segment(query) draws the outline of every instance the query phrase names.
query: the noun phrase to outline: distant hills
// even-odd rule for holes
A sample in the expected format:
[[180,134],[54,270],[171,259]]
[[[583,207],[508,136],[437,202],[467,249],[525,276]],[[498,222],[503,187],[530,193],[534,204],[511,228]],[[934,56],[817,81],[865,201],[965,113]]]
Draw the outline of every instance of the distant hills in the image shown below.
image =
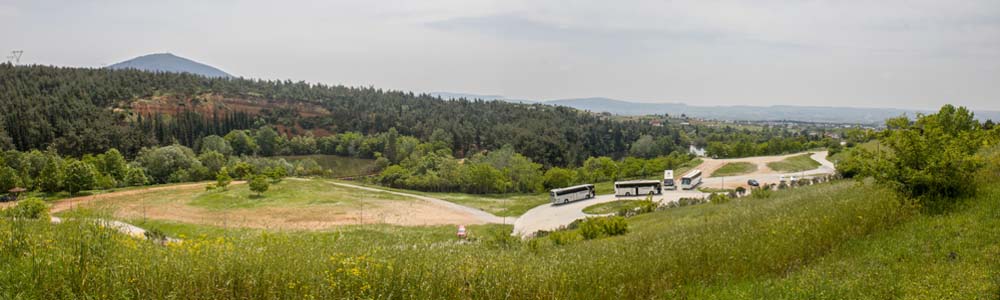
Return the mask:
[[[438,92],[430,94],[446,99],[466,98],[471,99],[497,100],[520,103],[538,103],[563,106],[596,112],[606,112],[618,115],[646,115],[655,114],[684,115],[701,118],[723,120],[745,120],[749,121],[772,120],[836,123],[880,124],[889,118],[905,115],[914,116],[919,113],[931,113],[933,111],[890,108],[862,108],[778,105],[774,106],[694,106],[681,103],[652,103],[634,102],[600,97],[563,99],[542,101],[514,100],[497,95],[484,96],[482,95]],[[1000,120],[1000,111],[976,111],[976,116],[980,119]]]
[[141,56],[109,66],[107,68],[116,69],[133,69],[154,72],[190,73],[210,77],[234,77],[225,72],[214,67],[168,53],[159,53]]

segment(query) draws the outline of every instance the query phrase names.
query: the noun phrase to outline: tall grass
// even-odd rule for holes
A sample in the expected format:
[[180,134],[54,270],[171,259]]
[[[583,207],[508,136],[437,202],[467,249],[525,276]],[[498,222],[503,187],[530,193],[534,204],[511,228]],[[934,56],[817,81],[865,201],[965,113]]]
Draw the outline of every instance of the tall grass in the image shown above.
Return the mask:
[[154,299],[174,298],[203,299],[319,299],[342,298],[414,299],[459,298],[463,299],[644,298],[663,296],[696,284],[733,282],[761,276],[784,274],[805,266],[841,244],[893,226],[911,217],[913,211],[890,191],[878,187],[845,183],[817,185],[788,192],[778,192],[770,199],[734,201],[728,204],[681,207],[630,218],[627,235],[558,246],[543,238],[528,245],[512,241],[495,232],[511,230],[509,226],[474,227],[471,231],[478,237],[469,242],[455,242],[453,227],[404,228],[387,226],[351,227],[339,231],[318,233],[250,231],[227,231],[222,235],[182,236],[185,242],[164,247],[123,236],[84,221],[55,225],[39,222],[2,220],[0,226],[0,297],[38,299],[71,298]]

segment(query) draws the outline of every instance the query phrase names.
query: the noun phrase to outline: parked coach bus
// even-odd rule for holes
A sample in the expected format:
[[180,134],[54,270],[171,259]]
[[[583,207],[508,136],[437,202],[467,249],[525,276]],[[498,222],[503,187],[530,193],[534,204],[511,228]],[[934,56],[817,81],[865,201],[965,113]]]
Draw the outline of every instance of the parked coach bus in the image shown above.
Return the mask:
[[631,181],[615,182],[615,192],[616,196],[627,196],[650,195],[658,195],[662,193],[661,182],[657,180],[637,180]]
[[668,190],[675,190],[678,188],[677,187],[674,180],[674,175],[673,170],[665,170],[664,173],[663,185],[663,189]]
[[702,177],[702,172],[699,170],[692,170],[692,171],[683,176],[681,180],[681,187],[686,190],[690,190],[696,187],[701,184],[702,180],[701,175]]
[[595,189],[593,184],[584,184],[570,187],[550,190],[551,200],[553,204],[563,204],[575,201],[593,198],[595,195]]

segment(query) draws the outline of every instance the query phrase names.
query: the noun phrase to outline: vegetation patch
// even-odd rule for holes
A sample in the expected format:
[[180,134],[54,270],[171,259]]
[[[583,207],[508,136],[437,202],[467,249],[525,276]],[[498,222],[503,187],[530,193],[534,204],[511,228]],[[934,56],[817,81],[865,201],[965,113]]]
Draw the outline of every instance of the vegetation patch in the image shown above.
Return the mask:
[[584,213],[597,215],[604,214],[616,213],[622,210],[629,210],[639,208],[643,203],[639,200],[617,200],[615,201],[592,205],[585,208],[583,210]]
[[711,177],[732,176],[746,174],[751,173],[757,170],[757,165],[752,163],[746,162],[731,162],[726,164],[714,171],[711,175]]
[[388,193],[366,191],[333,185],[321,180],[285,180],[279,183],[271,185],[263,197],[258,197],[248,184],[232,186],[227,190],[207,191],[195,194],[189,205],[218,210],[245,208],[270,207],[299,207],[313,205],[335,205],[339,207],[360,209],[363,200],[416,201],[412,198]]
[[774,171],[783,172],[797,172],[811,170],[818,168],[821,164],[811,158],[811,154],[803,154],[801,155],[792,156],[780,161],[767,163],[767,166]]
[[279,156],[275,158],[283,158],[288,161],[293,163],[298,162],[302,162],[310,160],[316,163],[327,172],[328,176],[339,178],[344,177],[351,177],[367,175],[374,173],[376,168],[374,159],[368,159],[351,157],[336,155],[327,155],[317,154],[313,155]]

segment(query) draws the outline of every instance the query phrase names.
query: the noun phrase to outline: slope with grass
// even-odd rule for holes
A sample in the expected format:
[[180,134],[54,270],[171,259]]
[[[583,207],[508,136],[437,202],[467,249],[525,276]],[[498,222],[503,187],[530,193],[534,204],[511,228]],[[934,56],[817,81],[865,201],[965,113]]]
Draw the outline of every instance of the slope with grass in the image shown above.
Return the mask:
[[780,161],[767,163],[768,168],[775,171],[782,172],[797,172],[811,170],[815,169],[821,166],[821,164],[810,157],[812,154],[801,154],[803,155],[792,156]]
[[598,215],[614,213],[624,209],[632,209],[636,208],[640,206],[640,202],[633,200],[619,200],[615,201],[592,205],[585,208],[583,210],[584,213],[589,214]]
[[731,176],[747,174],[757,171],[757,165],[753,163],[747,162],[730,162],[715,170],[710,176],[711,177]]
[[[453,243],[454,226],[402,228],[382,225],[366,225],[325,233],[278,233],[256,230],[192,230],[189,225],[163,230],[178,235],[186,230],[205,235],[187,239],[185,243],[165,248],[106,233],[104,229],[71,223],[51,226],[4,220],[0,226],[0,241],[17,240],[17,245],[0,248],[0,258],[11,272],[0,272],[0,297],[10,297],[19,292],[26,298],[51,298],[107,295],[111,298],[159,298],[180,297],[226,299],[251,298],[266,294],[273,298],[486,298],[583,298],[588,299],[664,297],[674,295],[700,295],[714,287],[771,278],[781,279],[789,273],[838,262],[826,256],[838,257],[856,245],[883,239],[909,239],[905,233],[895,237],[892,233],[922,218],[892,191],[869,184],[842,182],[777,192],[769,199],[746,199],[725,204],[696,205],[652,213],[629,219],[630,232],[624,236],[558,245],[545,238],[521,242],[508,236],[510,226],[475,227],[476,239],[467,243]],[[889,289],[901,283],[875,277],[871,283]],[[828,284],[849,284],[857,279],[845,273]],[[969,263],[969,272],[976,273],[993,266]],[[74,280],[82,270],[88,273],[86,285]],[[970,233],[964,236],[977,241],[993,236]],[[853,268],[872,267],[865,261],[855,261]],[[818,289],[822,286],[802,280],[804,287]]]

